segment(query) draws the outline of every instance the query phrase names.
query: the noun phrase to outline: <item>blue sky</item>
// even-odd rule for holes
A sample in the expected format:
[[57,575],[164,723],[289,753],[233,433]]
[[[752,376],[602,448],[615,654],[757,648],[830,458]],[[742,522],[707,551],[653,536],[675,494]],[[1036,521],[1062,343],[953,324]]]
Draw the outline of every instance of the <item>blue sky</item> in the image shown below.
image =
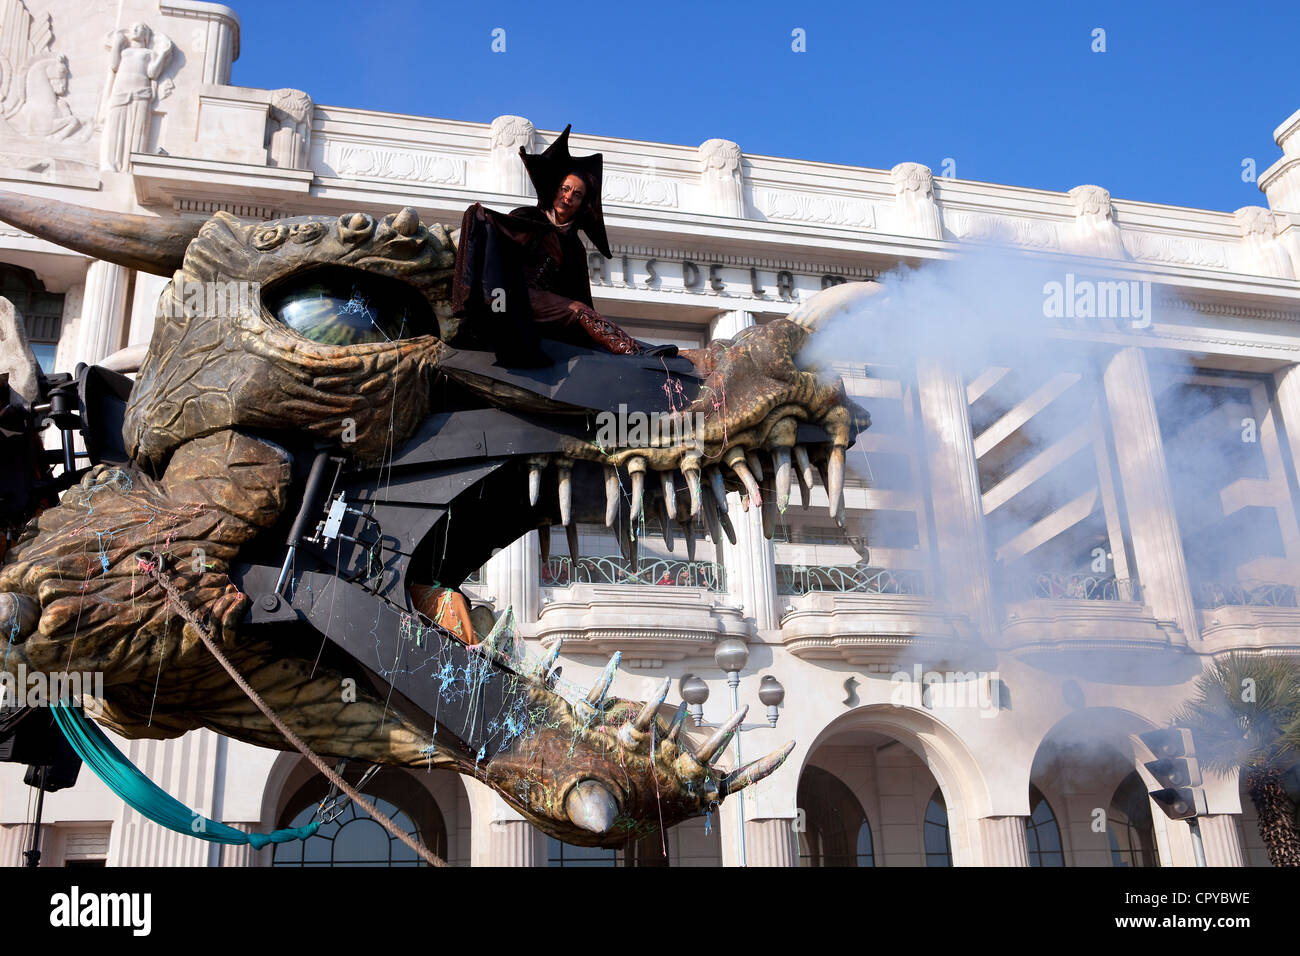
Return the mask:
[[[242,19],[241,53],[231,82],[252,87],[305,89],[318,103],[484,122],[506,112],[526,116],[544,130],[572,123],[577,132],[692,145],[712,137],[732,138],[750,153],[886,168],[903,161],[923,162],[939,173],[950,158],[957,177],[1055,190],[1096,182],[1119,198],[1224,210],[1265,202],[1255,183],[1242,181],[1242,161],[1251,157],[1261,173],[1281,155],[1270,133],[1300,105],[1300,4],[1281,2],[1255,9],[1191,2],[943,4],[645,2],[559,5],[325,0],[229,1]],[[505,29],[505,53],[491,52],[493,29]],[[791,51],[794,29],[805,30],[806,52]],[[1104,30],[1105,52],[1091,51],[1097,28]]]

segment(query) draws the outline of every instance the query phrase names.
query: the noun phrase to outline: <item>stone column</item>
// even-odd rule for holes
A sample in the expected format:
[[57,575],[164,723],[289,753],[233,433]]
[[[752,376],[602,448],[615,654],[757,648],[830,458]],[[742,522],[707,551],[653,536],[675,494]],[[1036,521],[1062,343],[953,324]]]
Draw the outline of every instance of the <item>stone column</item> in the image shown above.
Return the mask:
[[1212,814],[1197,818],[1202,836],[1207,866],[1212,867],[1242,867],[1246,865],[1233,814]]
[[[30,848],[34,826],[29,824],[0,825],[0,867],[25,867],[26,861],[23,854]],[[45,843],[43,827],[42,851]]]
[[797,837],[792,828],[792,818],[770,818],[746,820],[746,839],[747,865],[751,867],[798,867],[799,858]]
[[67,370],[72,371],[76,363],[94,364],[119,349],[122,340],[128,289],[130,282],[130,269],[100,260],[91,261],[86,274],[83,302],[75,347]]
[[536,832],[530,823],[523,819],[495,821],[489,824],[489,865],[504,867],[530,867],[544,865],[545,861],[539,864],[537,851],[538,841]]
[[1144,604],[1151,607],[1157,619],[1174,621],[1189,641],[1199,636],[1199,616],[1193,600],[1165,460],[1153,392],[1144,355],[1140,349],[1131,347],[1120,350],[1108,363],[1103,380],[1115,444],[1117,464],[1127,506],[1132,541]]
[[[717,543],[726,571],[728,594],[734,602],[744,607],[746,615],[752,617],[758,630],[779,627],[775,573],[775,557],[773,544],[763,536],[761,509],[752,507],[748,513],[742,510],[739,495],[733,492],[728,495],[728,515],[735,530],[737,542],[734,546],[725,538]],[[732,338],[744,328],[755,325],[754,314],[744,311],[722,313],[713,319],[710,326],[710,338]]]
[[948,360],[925,358],[917,364],[917,377],[923,433],[931,484],[936,530],[936,593],[945,599],[954,612],[964,614],[985,640],[993,639],[999,630],[991,581],[991,564],[964,381]]
[[498,614],[508,607],[513,608],[516,624],[536,622],[539,611],[539,544],[537,531],[531,531],[495,554],[486,565],[485,582]]
[[1274,377],[1276,388],[1276,401],[1283,425],[1292,462],[1298,475],[1300,472],[1300,365],[1291,365],[1277,372]]
[[978,830],[983,850],[983,866],[1023,867],[1029,866],[1025,817],[1019,816],[985,817],[978,820]]

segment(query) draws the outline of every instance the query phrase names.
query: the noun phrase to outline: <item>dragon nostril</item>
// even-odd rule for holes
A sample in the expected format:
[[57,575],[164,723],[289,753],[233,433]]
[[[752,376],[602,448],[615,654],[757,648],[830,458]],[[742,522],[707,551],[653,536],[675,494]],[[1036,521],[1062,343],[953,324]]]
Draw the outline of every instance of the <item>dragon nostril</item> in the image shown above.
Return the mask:
[[588,779],[581,781],[571,789],[565,801],[566,811],[570,819],[575,825],[594,833],[604,833],[611,829],[618,815],[617,801],[606,787],[597,781]]

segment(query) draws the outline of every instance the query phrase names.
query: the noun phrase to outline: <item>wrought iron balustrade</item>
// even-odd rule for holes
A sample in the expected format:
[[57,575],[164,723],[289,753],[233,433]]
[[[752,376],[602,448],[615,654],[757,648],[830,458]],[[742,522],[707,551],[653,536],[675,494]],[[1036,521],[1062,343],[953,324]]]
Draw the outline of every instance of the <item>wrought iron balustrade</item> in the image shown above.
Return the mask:
[[1006,578],[1003,583],[1004,598],[1009,601],[1036,600],[1134,601],[1138,599],[1136,583],[1128,579],[1121,579],[1111,575],[1076,572],[1043,571]]
[[676,586],[705,588],[710,591],[726,591],[725,568],[713,562],[647,558],[641,557],[636,573],[632,572],[629,562],[621,556],[581,556],[576,564],[567,556],[552,555],[540,570],[540,585],[546,587],[566,587],[576,584],[608,584],[642,586]]
[[1287,608],[1297,608],[1297,587],[1273,582],[1254,582],[1247,584],[1235,582],[1205,582],[1196,586],[1194,595],[1197,606],[1203,608],[1214,608],[1226,606],[1257,606]]
[[920,572],[863,566],[776,565],[778,594],[800,595],[815,591],[845,593],[920,595],[925,593],[924,575]]

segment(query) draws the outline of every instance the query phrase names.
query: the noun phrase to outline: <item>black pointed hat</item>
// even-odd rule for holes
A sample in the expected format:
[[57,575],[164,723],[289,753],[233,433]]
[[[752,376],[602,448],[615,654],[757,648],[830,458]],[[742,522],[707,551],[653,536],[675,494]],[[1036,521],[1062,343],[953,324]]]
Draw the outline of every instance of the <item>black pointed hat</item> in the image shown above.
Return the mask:
[[570,123],[555,141],[540,154],[530,154],[521,146],[519,152],[529,177],[537,193],[539,208],[548,209],[565,177],[574,173],[584,180],[587,188],[584,203],[575,220],[576,227],[582,229],[596,248],[607,258],[611,257],[603,219],[601,199],[603,155],[599,153],[581,157],[571,157],[568,147]]

